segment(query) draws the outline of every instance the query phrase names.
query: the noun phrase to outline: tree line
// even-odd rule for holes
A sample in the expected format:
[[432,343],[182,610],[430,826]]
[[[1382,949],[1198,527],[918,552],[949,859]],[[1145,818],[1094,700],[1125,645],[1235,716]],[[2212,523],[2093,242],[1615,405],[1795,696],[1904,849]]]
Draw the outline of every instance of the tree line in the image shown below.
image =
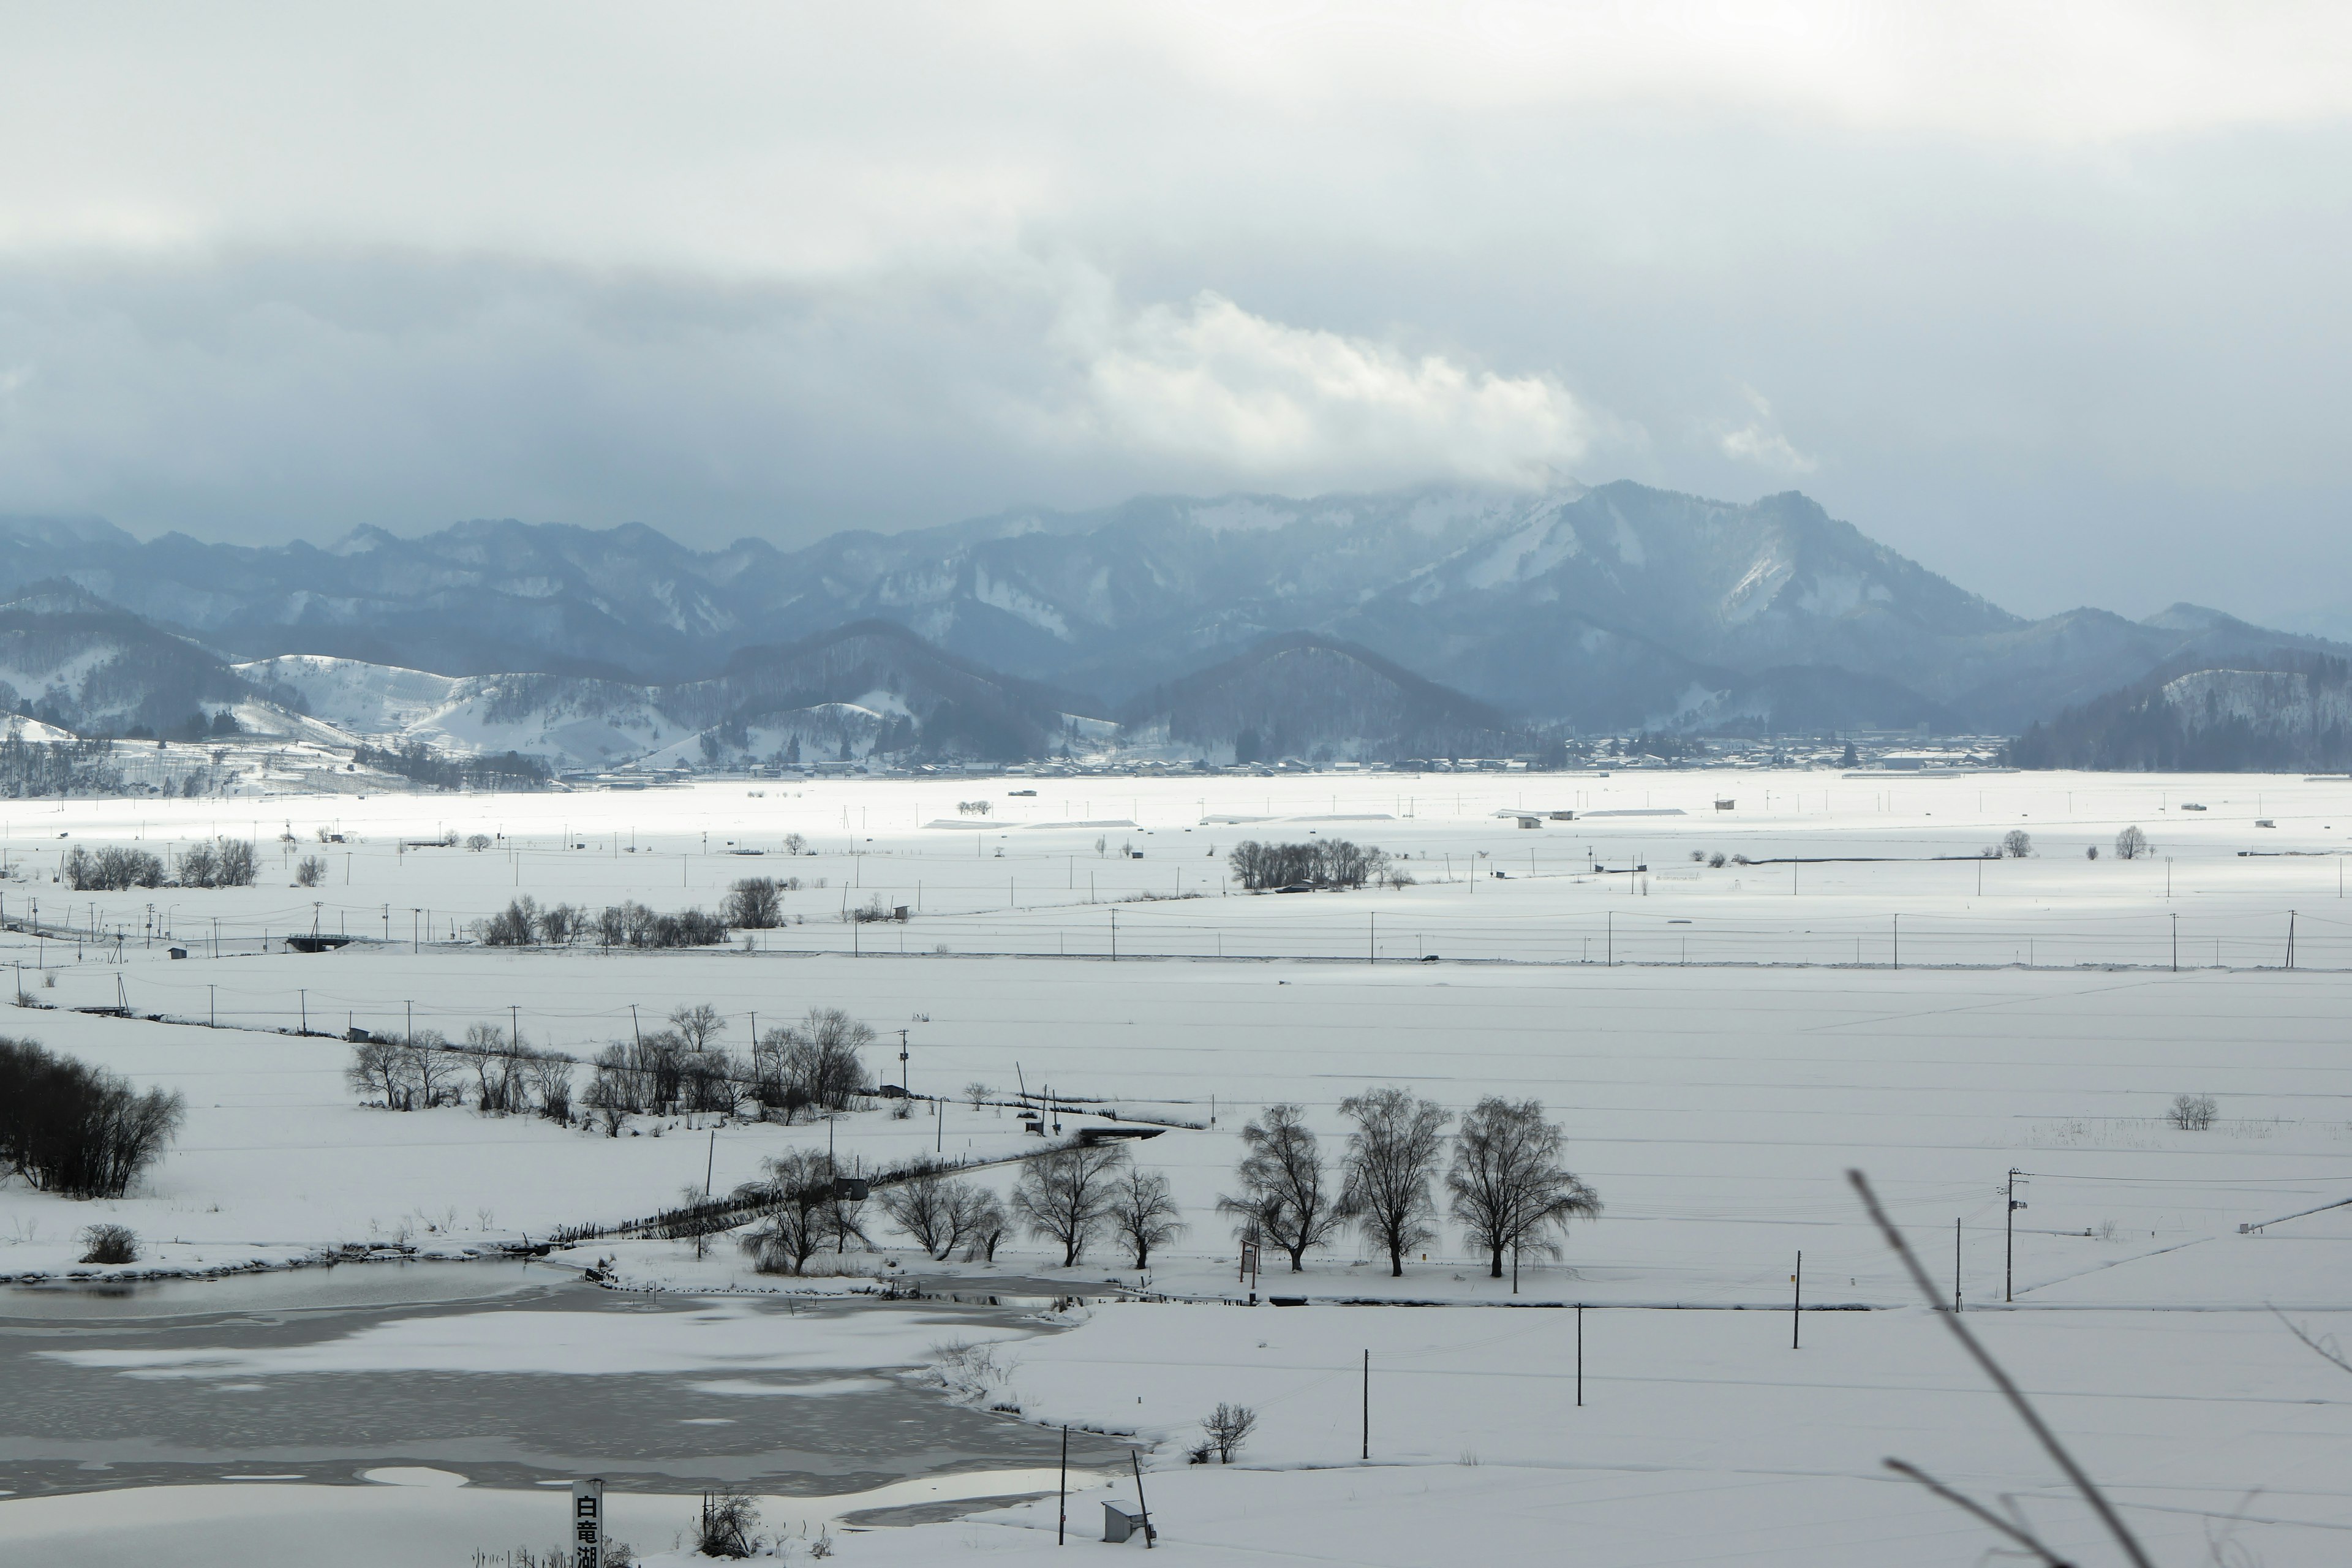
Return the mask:
[[505,910],[474,923],[474,934],[484,945],[499,947],[570,946],[583,942],[608,947],[662,948],[709,945],[725,941],[730,930],[772,929],[787,923],[782,896],[802,889],[801,879],[761,877],[735,881],[716,915],[697,908],[665,914],[629,900],[597,910],[563,901],[541,906],[530,895],[514,897]]
[[570,946],[583,942],[607,947],[658,949],[711,945],[727,940],[729,921],[698,908],[664,913],[631,900],[593,910],[581,905],[562,902],[541,906],[527,894],[511,900],[507,909],[474,923],[474,934],[484,945],[496,947]]
[[257,854],[252,841],[224,838],[196,844],[180,854],[174,868],[149,851],[125,847],[108,847],[93,851],[83,846],[73,847],[61,865],[61,877],[75,890],[121,890],[170,885],[190,889],[252,886],[257,878]]
[[1268,844],[1245,839],[1231,851],[1228,858],[1234,876],[1246,890],[1258,891],[1295,886],[1358,889],[1368,881],[1410,879],[1408,874],[1392,871],[1389,856],[1376,847],[1359,847],[1347,840],[1336,839],[1305,843]]
[[470,1026],[460,1043],[435,1029],[416,1030],[404,1038],[368,1037],[352,1041],[345,1082],[362,1101],[402,1111],[470,1105],[487,1114],[538,1114],[567,1124],[574,1119],[575,1068],[585,1065],[591,1076],[577,1102],[588,1120],[616,1136],[628,1115],[716,1112],[791,1122],[809,1114],[847,1110],[876,1093],[862,1057],[876,1037],[872,1027],[838,1008],[813,1007],[801,1021],[764,1030],[745,1058],[724,1048],[725,1017],[707,1003],[673,1009],[665,1026],[610,1043],[585,1064],[564,1053],[539,1049],[492,1024]]
[[[1244,1126],[1234,1193],[1218,1197],[1217,1211],[1234,1220],[1236,1237],[1286,1254],[1293,1270],[1350,1226],[1389,1258],[1392,1277],[1402,1278],[1407,1257],[1439,1239],[1437,1190],[1443,1187],[1448,1214],[1500,1279],[1506,1258],[1533,1252],[1558,1258],[1568,1224],[1601,1215],[1600,1196],[1563,1164],[1567,1137],[1537,1100],[1482,1099],[1448,1139],[1449,1110],[1402,1088],[1381,1087],[1344,1100],[1340,1112],[1353,1124],[1342,1154],[1333,1163],[1297,1104],[1276,1104]],[[992,1258],[1004,1232],[1014,1225],[1060,1250],[1062,1267],[1076,1267],[1095,1245],[1114,1240],[1137,1270],[1189,1227],[1165,1173],[1137,1167],[1125,1141],[1060,1147],[1024,1162],[1007,1209],[983,1185],[936,1170],[894,1177],[876,1199],[888,1218],[935,1259]],[[817,1251],[870,1240],[860,1201],[843,1197],[838,1173],[821,1152],[797,1152],[767,1162],[768,1181],[739,1190],[738,1196],[760,1203],[761,1220],[741,1243],[761,1268],[799,1274]]]

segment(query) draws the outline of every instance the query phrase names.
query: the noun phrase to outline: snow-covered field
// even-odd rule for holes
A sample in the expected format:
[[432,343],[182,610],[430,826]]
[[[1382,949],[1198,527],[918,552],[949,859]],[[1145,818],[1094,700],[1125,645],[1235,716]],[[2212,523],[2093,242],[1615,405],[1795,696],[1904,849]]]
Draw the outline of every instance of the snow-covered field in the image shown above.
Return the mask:
[[[2208,1560],[2207,1538],[2244,1501],[2235,1540],[2267,1563],[2340,1561],[2352,1382],[2292,1337],[2343,1326],[2352,1208],[2266,1224],[2352,1196],[2352,781],[2030,774],[1846,777],[1815,773],[713,784],[629,795],[285,797],[215,823],[213,804],[17,803],[2,884],[13,921],[38,898],[42,925],[125,934],[120,944],[19,934],[26,996],[13,1029],[189,1102],[175,1150],[131,1197],[89,1205],[0,1187],[0,1275],[72,1269],[79,1226],[130,1224],[148,1244],[144,1268],[214,1268],[394,1240],[458,1251],[651,1212],[707,1181],[725,1190],[788,1142],[887,1163],[919,1151],[992,1161],[1024,1143],[1010,1114],[950,1099],[940,1118],[862,1111],[831,1127],[639,1119],[630,1136],[457,1111],[363,1109],[344,1087],[340,1041],[290,1032],[518,1023],[532,1042],[584,1053],[688,1004],[716,1006],[724,1045],[814,1006],[844,1006],[884,1033],[870,1067],[918,1092],[958,1096],[974,1079],[1200,1127],[1139,1145],[1167,1172],[1192,1227],[1148,1273],[1169,1300],[1037,1323],[1007,1358],[1004,1389],[1031,1420],[1134,1431],[1165,1546],[1203,1560],[1974,1563],[1990,1539],[1877,1466],[1888,1453],[1985,1496],[2018,1493],[2028,1514],[2084,1563],[2103,1557],[2093,1521],[1898,1275],[1844,1181],[1864,1168],[1948,1289],[2168,1563]],[[1515,1300],[1466,1257],[1455,1226],[1402,1281],[1351,1237],[1261,1292],[1312,1304],[1214,1305],[1245,1292],[1213,1209],[1242,1122],[1278,1100],[1304,1106],[1337,1154],[1339,1101],[1402,1083],[1459,1112],[1487,1093],[1538,1097],[1607,1206],[1560,1261],[1526,1258],[1517,1303],[1585,1303],[1586,1406],[1573,1405],[1575,1312],[1499,1310]],[[0,1501],[0,1535],[63,1563],[439,1505],[430,1489],[145,1499],[103,1550],[85,1503]],[[491,952],[460,941],[469,922],[527,892],[540,901],[713,907],[735,879],[800,877],[751,950]],[[274,839],[264,887],[76,895],[47,879],[73,845]],[[1414,874],[1412,886],[1247,898],[1225,886],[1223,856],[1243,837],[1372,843]],[[945,1550],[1051,1551],[1052,1504],[960,1521],[839,1535],[845,1560],[897,1562]],[[730,1249],[697,1263],[685,1243],[608,1244],[624,1279],[717,1290],[769,1289]],[[1184,1466],[1200,1419],[1219,1400],[1254,1405],[1265,1418],[1239,1468]],[[1066,1274],[1019,1239],[996,1273],[1067,1281],[1146,1283],[1106,1246]],[[906,1365],[909,1347],[851,1334],[809,1349],[845,1375]],[[371,939],[331,954],[263,952],[289,930]],[[910,1247],[843,1260],[854,1275],[933,1269]],[[2162,1115],[2181,1093],[2211,1094],[2214,1126],[2183,1132]],[[1372,1352],[1372,1468],[1359,1464],[1362,1353]],[[1802,1251],[1810,1314],[1790,1349],[1789,1278]],[[910,918],[855,926],[843,909],[879,899]],[[2142,859],[2113,854],[2116,834],[2137,826],[2156,845]],[[300,889],[280,862],[325,857],[329,874]],[[403,849],[453,828],[493,847]],[[2034,856],[1972,858],[2018,827]],[[1534,831],[1496,812],[1576,810]],[[2017,1215],[2011,1271],[2004,1184],[2032,1206]]]

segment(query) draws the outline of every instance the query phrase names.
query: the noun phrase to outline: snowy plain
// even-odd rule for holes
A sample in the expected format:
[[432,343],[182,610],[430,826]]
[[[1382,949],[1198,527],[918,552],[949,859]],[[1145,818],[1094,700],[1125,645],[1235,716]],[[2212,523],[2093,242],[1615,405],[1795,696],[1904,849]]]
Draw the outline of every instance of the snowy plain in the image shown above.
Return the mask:
[[[2340,1486],[2352,1380],[2299,1345],[2272,1308],[2321,1335],[2341,1327],[2352,1208],[2268,1224],[2352,1195],[2352,1087],[2343,1052],[2352,925],[2341,890],[2352,782],[2302,778],[1674,773],[717,783],[639,793],[37,805],[6,823],[5,915],[91,935],[5,938],[29,1001],[11,1029],[189,1098],[187,1130],[133,1196],[82,1205],[0,1187],[0,1276],[70,1273],[79,1226],[114,1218],[146,1238],[150,1270],[283,1263],[385,1239],[455,1252],[649,1213],[692,1186],[730,1187],[786,1143],[835,1139],[844,1158],[886,1163],[925,1149],[984,1161],[1018,1152],[1018,1125],[997,1107],[791,1128],[676,1117],[613,1140],[522,1118],[363,1109],[342,1085],[340,1041],[277,1031],[519,1025],[533,1042],[583,1053],[694,1002],[726,1015],[730,1047],[814,1005],[842,1005],[885,1032],[871,1068],[922,1094],[1024,1084],[1181,1123],[1138,1150],[1173,1181],[1192,1228],[1142,1277],[1106,1247],[1069,1272],[1021,1239],[994,1271],[1107,1296],[1111,1279],[1174,1300],[1097,1304],[1019,1334],[1005,1387],[1025,1419],[1136,1434],[1166,1547],[1199,1557],[1445,1562],[1469,1540],[1499,1562],[1574,1554],[1593,1563],[1977,1561],[1982,1529],[1877,1468],[1896,1452],[1981,1495],[2011,1491],[2083,1561],[2102,1561],[2092,1523],[1906,1285],[1844,1182],[1865,1169],[1941,1283],[1956,1274],[1971,1318],[2170,1562],[2201,1561],[2221,1530],[2268,1563],[2339,1561],[2352,1503]],[[1240,1122],[1277,1100],[1302,1104],[1336,1154],[1341,1098],[1401,1082],[1459,1111],[1489,1092],[1542,1099],[1607,1211],[1511,1284],[1464,1258],[1455,1230],[1396,1281],[1351,1238],[1258,1288],[1312,1304],[1246,1308],[1215,1195],[1229,1187]],[[800,877],[787,927],[698,953],[495,952],[450,937],[512,898],[711,907],[743,875]],[[75,843],[181,845],[217,831],[263,838],[269,871],[255,889],[74,895],[48,877]],[[1316,834],[1380,845],[1418,881],[1354,893],[1243,897],[1223,882],[1233,842]],[[278,1487],[250,1503],[138,1494],[172,1541],[235,1541],[260,1517],[434,1509],[444,1491]],[[839,1536],[846,1561],[1051,1549],[1052,1504]],[[651,1242],[604,1246],[625,1281],[714,1291],[707,1331],[725,1330],[728,1292],[845,1286],[753,1276],[738,1255]],[[0,1536],[66,1562],[128,1561],[154,1543],[116,1515],[104,1550],[79,1495],[0,1500]],[[856,1378],[904,1375],[929,1344],[829,1329],[793,1364]],[[1223,1398],[1260,1407],[1265,1423],[1237,1468],[1183,1466],[1206,1407]],[[889,1237],[850,1274],[950,1273]],[[1802,1351],[1789,1349],[1790,1276],[1801,1248],[1809,1303],[1879,1309],[1806,1313]],[[2218,1098],[2214,1128],[2183,1132],[2162,1113],[2184,1091]],[[312,927],[373,939],[316,956],[265,950]],[[121,1377],[268,1375],[245,1364],[121,1366]],[[1577,1302],[1589,1355],[1584,1408],[1570,1398]],[[2032,858],[1975,858],[2013,827],[2032,834]],[[1360,1464],[1364,1352],[1372,1363],[1372,1466]],[[877,897],[909,920],[853,926],[840,913]],[[2021,1169],[2011,1310],[2005,1182]],[[2114,837],[2134,825],[2158,852],[2118,861]],[[328,859],[319,889],[290,887],[292,859]],[[453,1560],[395,1537],[384,1563]],[[404,848],[457,829],[491,848]],[[1578,811],[1532,830],[1496,812]],[[70,1012],[121,1003],[162,1023]],[[380,1339],[348,1356],[430,1353]]]

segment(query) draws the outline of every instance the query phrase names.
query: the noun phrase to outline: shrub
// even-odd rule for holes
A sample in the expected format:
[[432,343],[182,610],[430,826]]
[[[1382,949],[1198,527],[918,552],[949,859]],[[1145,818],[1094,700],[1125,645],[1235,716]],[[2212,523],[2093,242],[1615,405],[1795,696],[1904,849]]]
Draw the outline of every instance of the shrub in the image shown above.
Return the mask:
[[158,1089],[137,1091],[124,1079],[79,1061],[50,1053],[36,1042],[0,1038],[0,1164],[37,1188],[78,1198],[121,1197],[139,1173],[158,1160],[185,1117],[183,1097]]
[[701,1556],[736,1559],[750,1558],[753,1550],[751,1532],[760,1521],[757,1509],[749,1493],[733,1487],[724,1487],[716,1491],[704,1493],[696,1530],[695,1552]]
[[129,1227],[114,1224],[99,1224],[86,1227],[83,1236],[87,1250],[79,1261],[88,1264],[120,1265],[137,1261],[139,1256],[137,1237]]
[[321,857],[307,856],[298,863],[296,878],[298,884],[304,888],[315,888],[323,880],[327,868],[327,863]]

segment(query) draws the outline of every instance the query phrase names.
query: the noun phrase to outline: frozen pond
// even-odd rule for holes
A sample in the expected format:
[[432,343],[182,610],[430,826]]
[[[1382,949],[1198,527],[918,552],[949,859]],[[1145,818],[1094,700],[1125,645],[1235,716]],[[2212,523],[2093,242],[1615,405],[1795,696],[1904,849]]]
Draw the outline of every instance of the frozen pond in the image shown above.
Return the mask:
[[[620,1489],[677,1492],[716,1482],[746,1483],[767,1494],[817,1495],[862,1491],[913,1478],[1052,1464],[1059,1434],[950,1405],[934,1392],[874,1368],[919,1361],[931,1342],[1003,1333],[1025,1321],[1022,1310],[936,1303],[652,1300],[583,1286],[572,1270],[523,1264],[355,1266],[207,1282],[165,1282],[99,1291],[65,1287],[14,1288],[0,1295],[0,1459],[17,1495],[244,1479],[348,1484],[385,1467],[432,1467],[490,1487],[526,1487],[593,1472]],[[1073,1444],[1073,1460],[1105,1461],[1124,1451],[1092,1441]]]

